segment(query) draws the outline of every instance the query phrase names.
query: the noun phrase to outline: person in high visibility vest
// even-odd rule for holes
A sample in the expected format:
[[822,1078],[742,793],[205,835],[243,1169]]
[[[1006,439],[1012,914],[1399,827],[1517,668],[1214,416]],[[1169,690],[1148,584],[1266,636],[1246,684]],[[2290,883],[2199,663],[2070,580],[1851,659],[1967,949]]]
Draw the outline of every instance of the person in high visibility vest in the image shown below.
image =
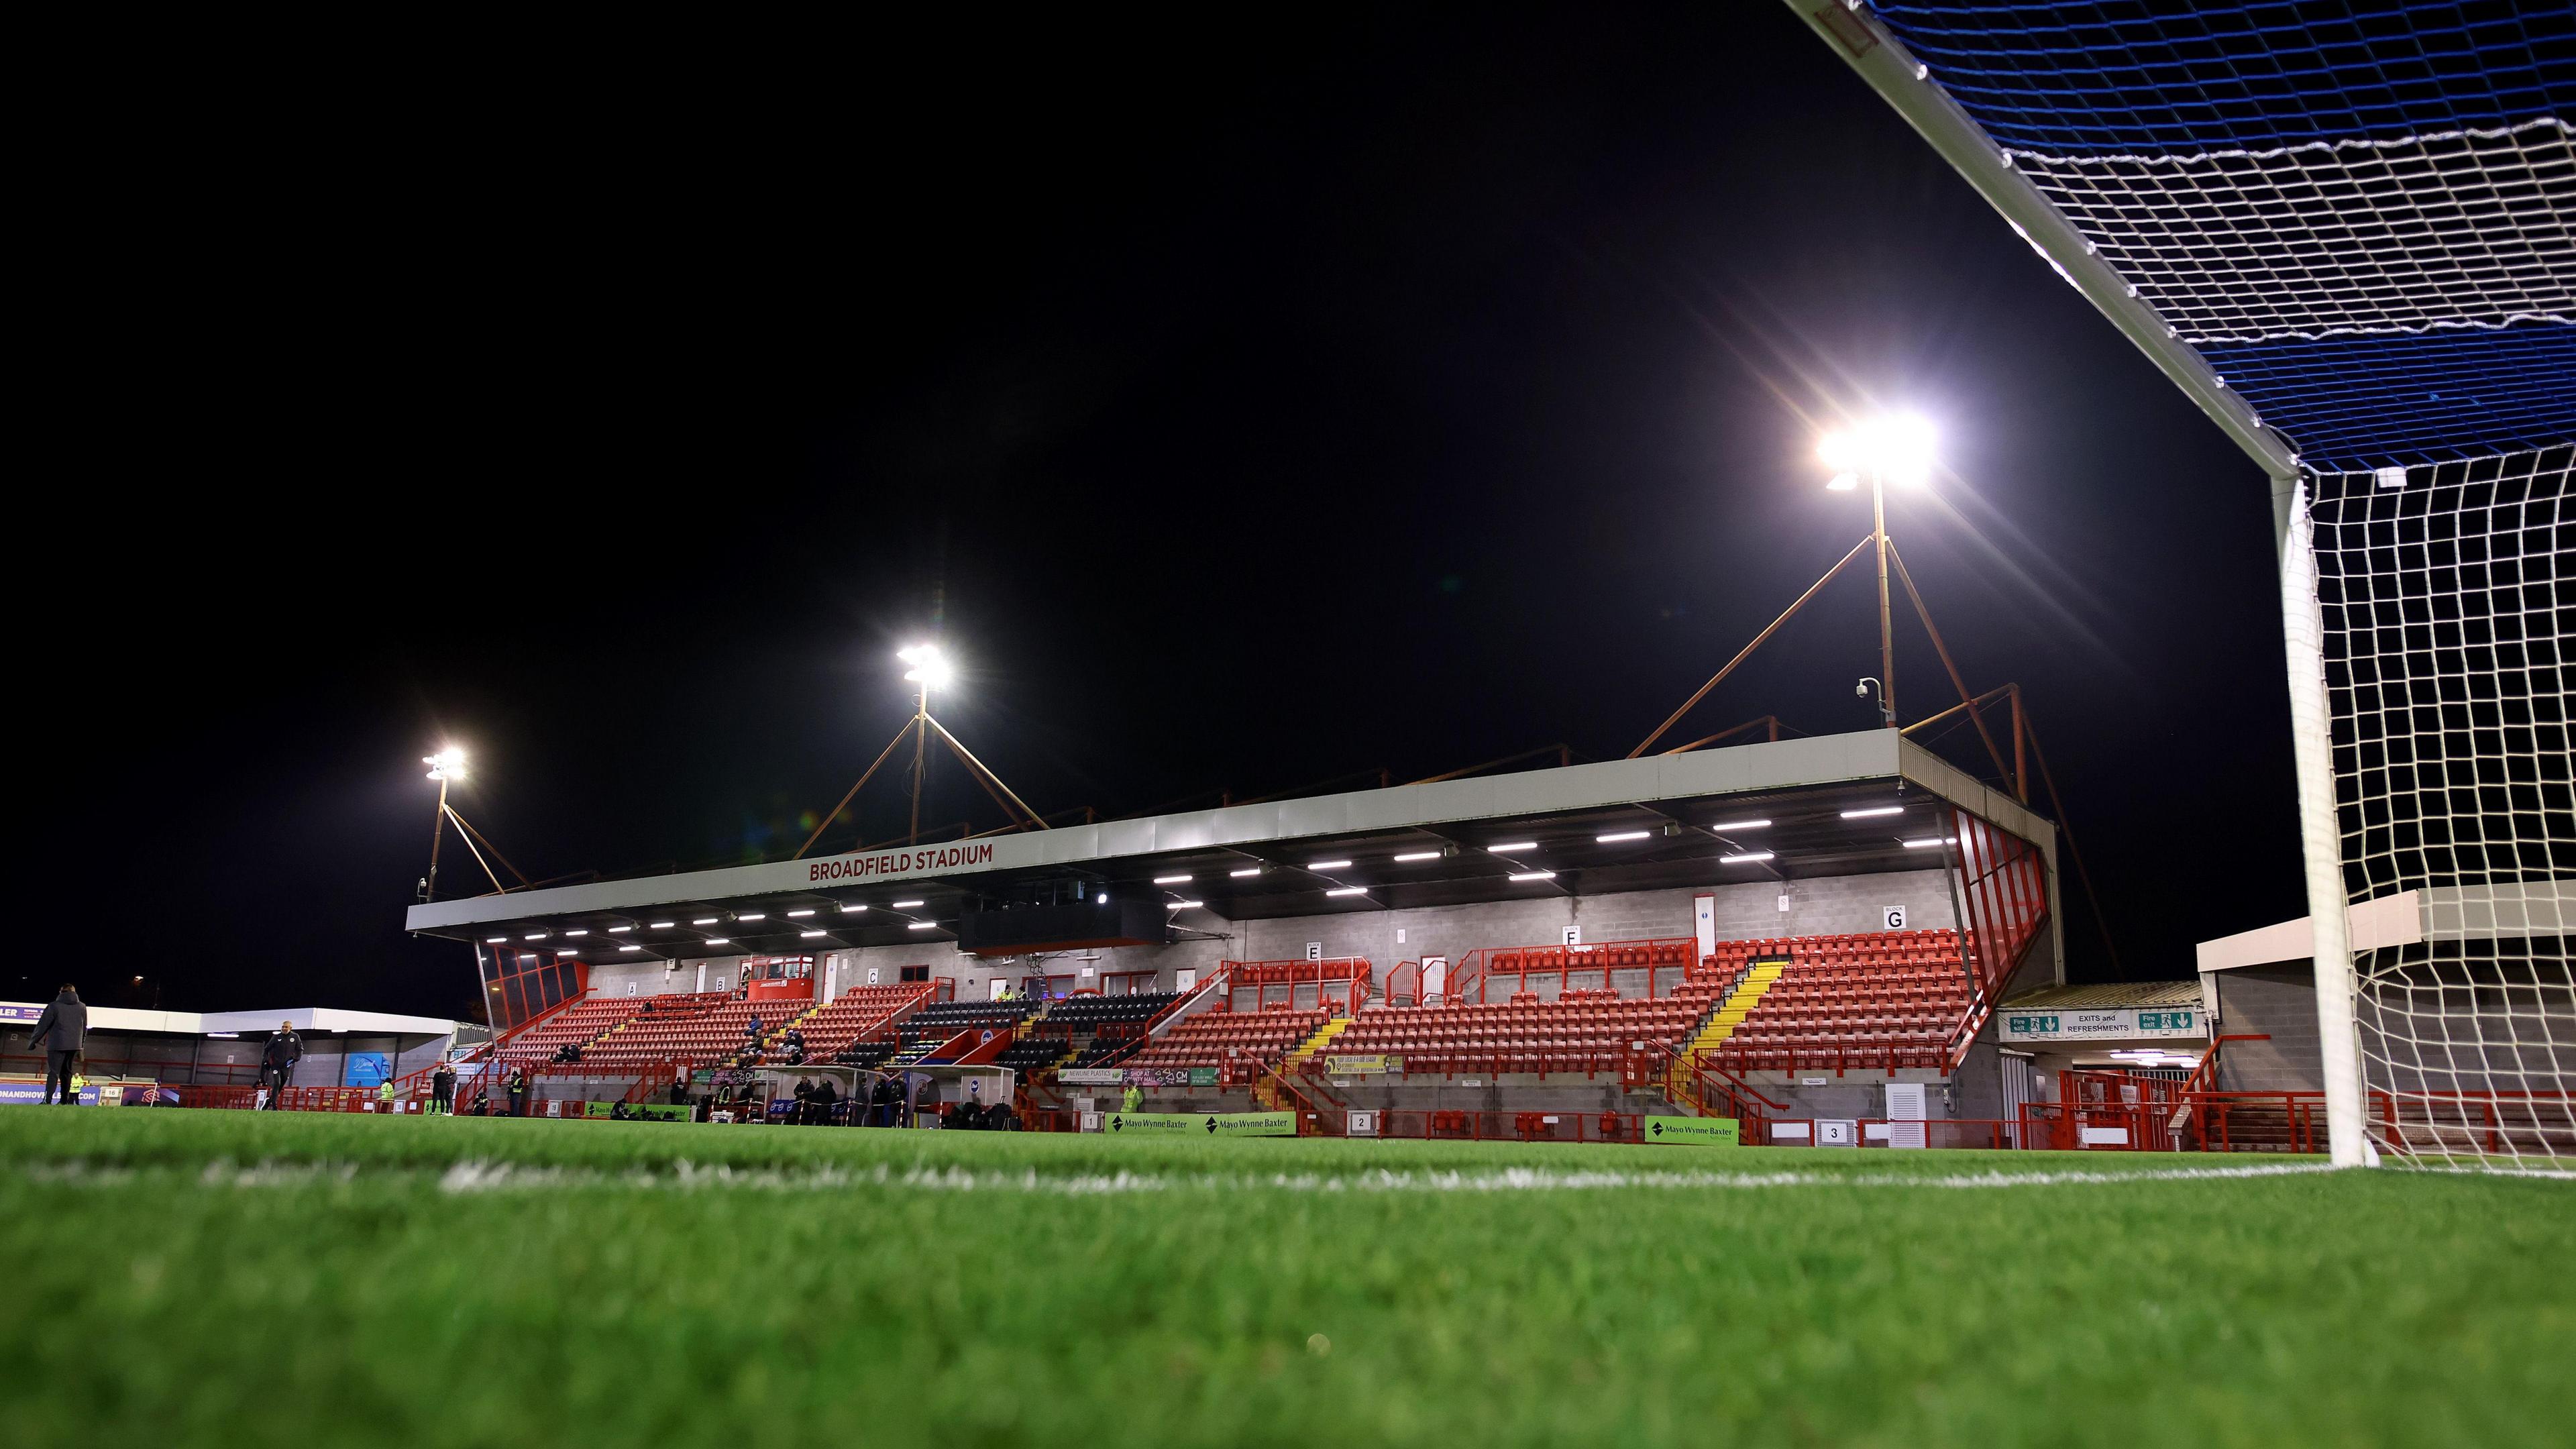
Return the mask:
[[76,1105],[80,1104],[82,1095],[87,1085],[85,1076],[76,1069],[69,1079],[67,1094],[63,1099],[63,1104]]
[[388,1076],[380,1082],[378,1093],[379,1102],[387,1109],[392,1109],[397,1100],[396,1086],[392,1078]]
[[1140,1087],[1131,1083],[1126,1089],[1123,1098],[1123,1110],[1127,1113],[1135,1113],[1140,1110],[1143,1098]]

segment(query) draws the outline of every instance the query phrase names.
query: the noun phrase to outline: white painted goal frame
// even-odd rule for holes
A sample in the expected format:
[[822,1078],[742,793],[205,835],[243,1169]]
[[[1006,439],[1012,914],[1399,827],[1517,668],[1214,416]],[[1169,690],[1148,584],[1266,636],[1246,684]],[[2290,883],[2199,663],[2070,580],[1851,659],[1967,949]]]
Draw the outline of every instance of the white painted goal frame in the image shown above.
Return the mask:
[[[2157,275],[2152,253],[2214,247],[2245,263],[2279,254],[2279,238],[2257,248],[2205,228],[2183,237],[2135,203],[2165,160],[2113,157],[2099,163],[2017,165],[1873,16],[1826,0],[1787,0],[1787,4],[2270,476],[2329,1143],[2336,1166],[2376,1164],[2383,1143],[2409,1159],[2564,1172],[2576,1151],[2576,1123],[2565,1122],[2567,1087],[2576,1081],[2576,997],[2563,934],[2576,923],[2576,882],[2553,879],[2547,863],[2570,859],[2563,815],[2492,803],[2480,789],[2512,796],[2517,781],[2470,778],[2463,819],[2440,821],[2445,835],[2465,827],[2522,864],[2478,871],[2429,868],[2423,844],[2426,786],[2362,757],[2419,725],[2420,687],[2438,696],[2447,677],[2464,676],[2459,650],[2384,645],[2364,613],[2392,601],[2373,592],[2392,541],[2374,532],[2379,475],[2314,474],[2190,343],[2373,330],[2335,311],[2340,297],[2374,291],[2374,277],[2350,273],[2306,290],[2249,275],[2244,292],[2224,298]],[[2246,188],[2342,186],[2367,199],[2407,173],[2465,184],[2499,152],[2557,186],[2567,167],[2568,128],[2558,124],[2425,140],[2431,145],[2236,155],[2210,164]],[[2568,315],[2567,220],[2545,207],[2519,215],[2548,232],[2529,247],[2542,263],[2517,269],[2459,245],[2468,230],[2437,214],[2389,230],[2409,242],[2392,259],[2472,328]],[[2444,1081],[2517,1079],[2545,1083],[2534,1120],[2499,1124],[2492,1089],[2478,1119],[2443,1109]],[[2357,972],[2348,906],[2413,910],[2412,940],[2367,951]],[[2569,461],[2562,449],[2439,468],[2533,469],[2538,493],[2566,497]],[[2461,215],[2512,211],[2523,191],[2460,199],[2457,185],[2443,188]],[[2328,238],[2316,244],[2340,267],[2385,262]],[[2557,748],[2565,749],[2565,687],[2554,670],[2536,687],[2556,693]],[[2346,770],[2337,770],[2336,702],[2354,728]],[[2444,324],[2428,317],[2394,316],[2397,331]],[[2102,239],[2089,240],[2066,211],[2084,213]],[[2473,739],[2456,768],[2479,775]],[[2447,506],[2484,507],[2463,493]],[[2552,700],[2520,701],[2548,715]],[[2562,620],[2545,602],[2535,618]]]

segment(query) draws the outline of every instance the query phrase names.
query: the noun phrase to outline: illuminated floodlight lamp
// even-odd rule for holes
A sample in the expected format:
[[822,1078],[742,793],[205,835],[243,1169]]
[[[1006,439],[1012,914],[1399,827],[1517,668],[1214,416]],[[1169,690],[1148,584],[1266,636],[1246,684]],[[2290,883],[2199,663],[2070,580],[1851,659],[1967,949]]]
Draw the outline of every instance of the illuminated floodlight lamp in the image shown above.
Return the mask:
[[954,679],[954,668],[937,645],[921,644],[898,651],[898,659],[911,666],[902,678],[919,683],[930,689],[945,689]]
[[1153,877],[1152,883],[1158,885],[1166,885],[1186,883],[1192,881],[1192,875],[1186,874],[1181,874]]
[[1175,911],[1200,908],[1204,905],[1203,901],[1195,900],[1181,900],[1167,903],[1167,909]]
[[1653,832],[1645,830],[1636,830],[1596,835],[1596,842],[1604,844],[1628,842],[1650,838]]
[[1362,895],[1366,893],[1366,887],[1347,887],[1327,890],[1324,894],[1329,897],[1345,897]]
[[1261,874],[1263,868],[1258,866],[1248,868],[1229,870],[1229,877],[1238,879],[1255,877]]
[[658,930],[672,929],[675,925],[675,921],[650,921],[647,928]]
[[1441,852],[1435,851],[1404,852],[1391,857],[1396,863],[1412,863],[1440,858]]
[[1957,837],[1930,837],[1926,838],[1906,840],[1902,842],[1905,849],[1935,848],[1947,844],[1957,844]]
[[487,944],[498,944],[505,943],[508,938],[505,936],[497,936],[484,939]]
[[756,922],[765,920],[765,913],[759,912],[752,913],[737,913],[735,919],[739,922]]
[[705,939],[703,944],[711,946],[716,945],[730,944],[729,938],[721,937],[711,937]]
[[1534,841],[1518,841],[1487,846],[1489,853],[1506,854],[1535,850],[1538,844]]
[[910,900],[900,900],[892,902],[890,908],[898,910],[921,907],[927,903],[922,899],[912,899]]
[[464,778],[465,770],[465,754],[462,749],[451,745],[443,748],[433,755],[423,758],[422,762],[430,767],[426,778],[435,781],[445,781]]
[[821,930],[808,930],[800,932],[800,938],[807,939],[819,938],[825,935],[825,932]]
[[792,919],[797,919],[811,917],[816,913],[814,909],[805,908],[787,911],[786,916]]
[[1881,817],[1903,813],[1905,806],[1885,806],[1841,811],[1839,817],[1848,820]]
[[1353,860],[1346,858],[1311,861],[1306,868],[1311,871],[1320,871],[1346,868],[1352,865]]
[[621,952],[628,953],[639,952],[644,948],[636,945],[623,945],[618,948]]
[[1713,832],[1736,831],[1767,828],[1773,823],[1768,819],[1744,819],[1713,824],[1706,828]]
[[866,912],[869,908],[866,904],[844,904],[839,907],[840,912],[844,914],[854,914]]
[[1774,858],[1775,853],[1766,851],[1726,855],[1720,857],[1721,863],[1733,864],[1740,863],[1755,863],[1768,861]]
[[1533,871],[1512,874],[1507,877],[1509,881],[1515,883],[1523,883],[1553,879],[1556,873],[1552,871]]
[[1835,474],[1826,486],[1833,491],[1855,491],[1862,474],[1912,487],[1927,483],[1931,474],[1935,433],[1928,421],[1917,414],[1905,413],[1870,421],[1850,430],[1828,433],[1819,442],[1818,457]]
[[908,924],[907,930],[928,930],[937,928],[937,923],[930,921],[921,921]]
[[609,934],[621,934],[631,932],[634,928],[631,923],[608,928]]

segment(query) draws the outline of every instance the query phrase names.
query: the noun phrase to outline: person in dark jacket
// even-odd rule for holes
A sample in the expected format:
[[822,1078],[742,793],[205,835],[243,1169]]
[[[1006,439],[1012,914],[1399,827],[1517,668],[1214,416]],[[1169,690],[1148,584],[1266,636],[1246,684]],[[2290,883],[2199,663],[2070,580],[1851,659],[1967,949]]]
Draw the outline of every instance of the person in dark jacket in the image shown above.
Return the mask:
[[289,1021],[281,1021],[278,1031],[271,1036],[263,1052],[260,1074],[261,1084],[268,1089],[267,1107],[272,1110],[281,1109],[283,1091],[290,1082],[295,1065],[304,1053],[302,1041]]
[[530,1089],[530,1078],[524,1066],[513,1070],[507,1080],[506,1088],[509,1099],[509,1115],[513,1117],[524,1117],[527,1099]]
[[443,1060],[434,1071],[431,1078],[432,1094],[431,1113],[441,1115],[453,1115],[457,1076],[452,1063]]
[[62,1105],[78,1105],[78,1090],[73,1083],[84,1044],[87,1020],[86,1007],[71,984],[62,984],[56,998],[44,1007],[34,1027],[31,1046],[43,1054],[46,1071],[43,1104],[54,1104],[58,1088]]

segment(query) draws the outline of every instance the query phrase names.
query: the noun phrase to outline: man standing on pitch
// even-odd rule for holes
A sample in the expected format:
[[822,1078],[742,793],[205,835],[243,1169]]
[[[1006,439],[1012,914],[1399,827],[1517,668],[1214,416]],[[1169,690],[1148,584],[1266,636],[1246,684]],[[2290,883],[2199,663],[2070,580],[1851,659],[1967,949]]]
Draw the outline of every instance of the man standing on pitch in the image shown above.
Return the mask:
[[442,1059],[431,1077],[432,1098],[430,1108],[431,1114],[452,1115],[455,1089],[457,1079],[453,1064]]
[[86,1027],[86,1008],[72,984],[62,985],[56,998],[44,1007],[34,1027],[31,1046],[43,1053],[46,1073],[43,1104],[53,1104],[58,1088],[62,1105],[78,1105],[79,1093],[73,1079],[84,1042]]
[[268,1088],[267,1107],[272,1110],[281,1109],[283,1092],[290,1081],[294,1067],[304,1053],[301,1040],[289,1021],[281,1021],[280,1028],[270,1038],[263,1053],[261,1069],[261,1083]]

